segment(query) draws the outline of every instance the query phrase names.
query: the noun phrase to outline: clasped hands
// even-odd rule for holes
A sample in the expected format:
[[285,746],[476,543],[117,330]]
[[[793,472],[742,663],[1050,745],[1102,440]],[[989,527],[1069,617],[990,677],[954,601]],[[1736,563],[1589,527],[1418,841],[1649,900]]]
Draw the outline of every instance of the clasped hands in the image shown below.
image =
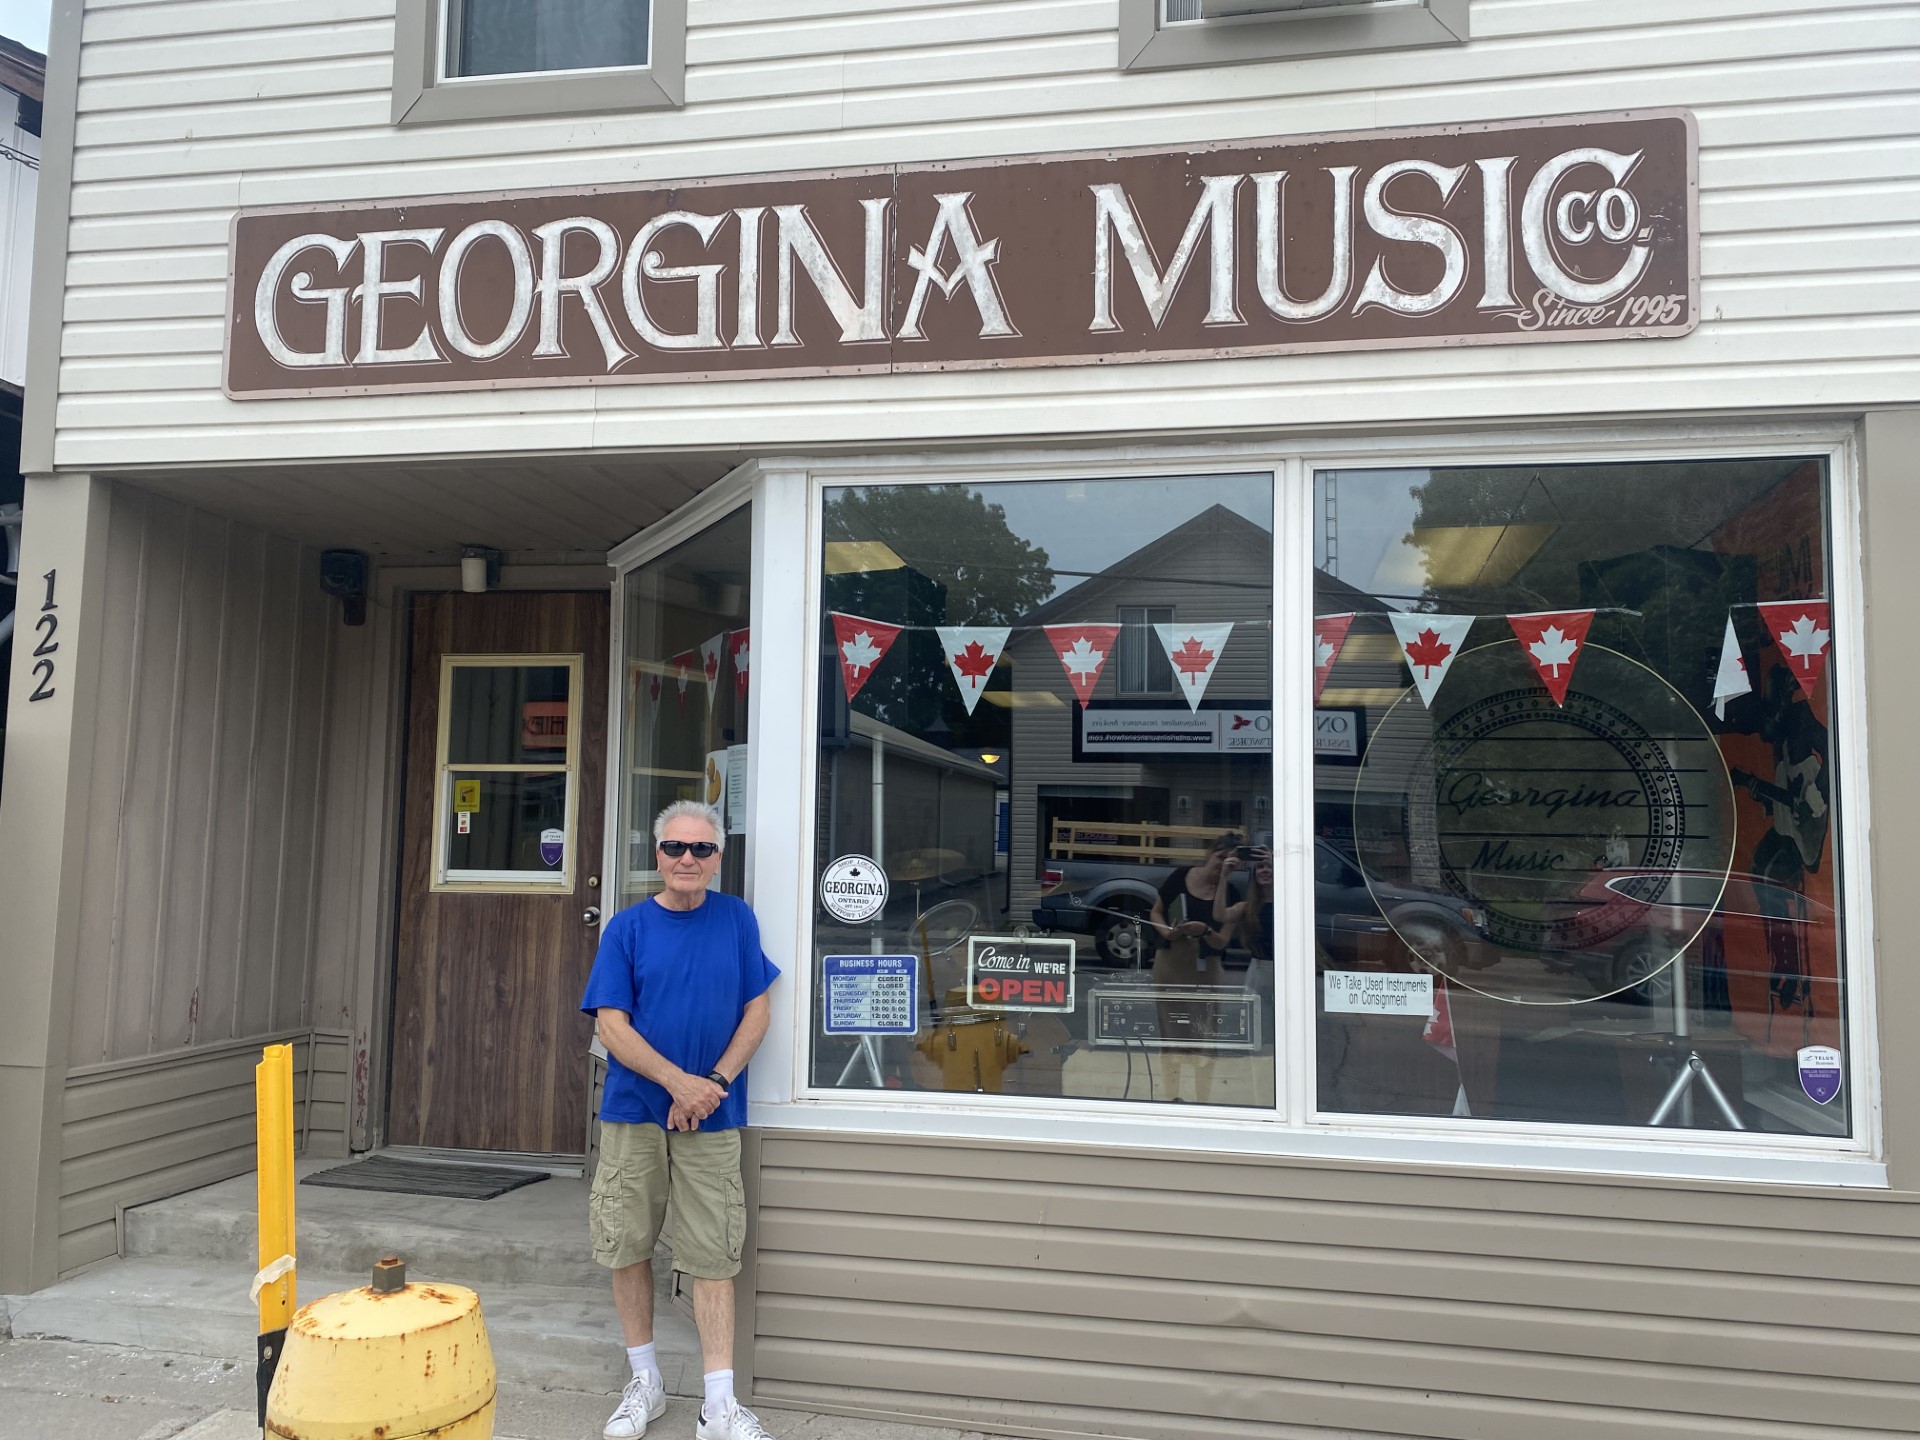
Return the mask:
[[707,1078],[683,1074],[677,1083],[668,1088],[672,1100],[667,1124],[670,1130],[692,1131],[717,1108],[728,1092]]

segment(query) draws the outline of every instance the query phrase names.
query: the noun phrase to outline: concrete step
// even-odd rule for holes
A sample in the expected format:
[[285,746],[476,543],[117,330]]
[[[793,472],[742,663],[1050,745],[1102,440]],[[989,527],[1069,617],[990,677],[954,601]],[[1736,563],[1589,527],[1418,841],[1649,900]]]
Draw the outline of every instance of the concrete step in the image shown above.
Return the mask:
[[[226,1356],[251,1367],[259,1315],[248,1295],[253,1265],[138,1256],[105,1264],[31,1295],[6,1297],[0,1304],[15,1337],[85,1341],[197,1356]],[[472,1280],[461,1270],[442,1271],[409,1263],[409,1278],[469,1284],[479,1295],[501,1381],[599,1394],[618,1391],[628,1374],[619,1324],[604,1275],[595,1287]],[[663,1379],[670,1394],[698,1396],[703,1386],[697,1338],[689,1319],[664,1302],[656,1306],[656,1338]],[[366,1283],[365,1274],[324,1273],[302,1267],[297,1283],[301,1302]]]
[[[579,1284],[602,1292],[608,1284],[606,1272],[592,1261],[587,1230],[587,1183],[576,1177],[551,1177],[487,1202],[297,1185],[295,1192],[296,1237],[301,1264],[312,1271],[367,1276],[374,1261],[389,1253],[403,1256],[414,1273],[432,1274],[477,1288],[491,1282],[556,1286]],[[256,1198],[254,1177],[248,1175],[125,1212],[124,1246],[127,1257],[202,1260],[253,1266],[256,1256]],[[302,1162],[297,1169],[302,1176],[339,1162]]]

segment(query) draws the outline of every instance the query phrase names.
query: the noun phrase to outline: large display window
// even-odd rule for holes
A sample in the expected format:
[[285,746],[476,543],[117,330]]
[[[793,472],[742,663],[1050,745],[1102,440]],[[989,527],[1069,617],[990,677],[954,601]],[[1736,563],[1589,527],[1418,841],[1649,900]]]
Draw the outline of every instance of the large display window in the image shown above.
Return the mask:
[[807,691],[802,735],[778,743],[800,786],[763,771],[759,788],[805,839],[798,873],[774,866],[796,923],[790,1094],[773,1101],[794,1124],[928,1127],[938,1133],[1100,1138],[1125,1116],[1126,1134],[1166,1144],[1204,1111],[1209,1146],[1396,1159],[1424,1156],[1679,1173],[1876,1183],[1872,976],[1857,953],[1869,898],[1852,860],[1863,828],[1855,737],[1857,563],[1846,442],[1741,454],[1718,442],[1594,432],[1476,448],[1474,463],[1424,464],[1467,441],[1333,447],[1312,458],[1224,445],[1034,477],[1013,457],[941,469],[866,459],[819,475],[782,472],[763,487],[810,536],[802,575],[783,562],[779,696]]
[[819,619],[812,1081],[824,1087],[1258,1108],[1275,1106],[1272,700],[1273,477],[1262,474],[828,488],[823,495]]
[[1315,475],[1315,655],[1315,838],[1314,1086],[1320,1112],[1847,1137],[1850,1133],[1849,983],[1842,906],[1828,471],[1818,457],[1656,463],[1321,471]]

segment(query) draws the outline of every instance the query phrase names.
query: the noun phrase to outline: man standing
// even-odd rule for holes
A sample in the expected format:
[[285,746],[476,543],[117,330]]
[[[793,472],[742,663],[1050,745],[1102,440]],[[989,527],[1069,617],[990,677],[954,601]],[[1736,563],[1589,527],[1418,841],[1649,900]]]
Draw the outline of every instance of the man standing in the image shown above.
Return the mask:
[[666,807],[655,821],[656,863],[664,884],[657,894],[614,915],[605,928],[581,1007],[594,1018],[610,1059],[601,1109],[600,1159],[589,1197],[594,1258],[610,1270],[633,1375],[603,1433],[607,1440],[637,1440],[665,1409],[664,1388],[653,1342],[653,1250],[672,1201],[674,1267],[689,1276],[706,1374],[698,1440],[770,1440],[757,1418],[733,1397],[734,1277],[740,1268],[745,1218],[739,1130],[746,1120],[746,1065],[769,1027],[768,989],[780,972],[762,952],[756,918],[742,899],[710,890],[726,839],[720,815],[709,805],[684,800]]

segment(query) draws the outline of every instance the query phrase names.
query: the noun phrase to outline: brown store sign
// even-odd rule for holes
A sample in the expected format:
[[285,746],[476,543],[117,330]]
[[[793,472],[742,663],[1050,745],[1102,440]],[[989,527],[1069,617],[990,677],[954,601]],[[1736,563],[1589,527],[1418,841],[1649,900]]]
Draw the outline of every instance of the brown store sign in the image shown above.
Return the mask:
[[1695,136],[1690,115],[1644,112],[1420,131],[1328,136],[1182,149],[983,161],[559,192],[442,198],[359,207],[244,210],[232,235],[225,388],[232,397],[1103,363],[1328,350],[1685,335],[1698,320]]

